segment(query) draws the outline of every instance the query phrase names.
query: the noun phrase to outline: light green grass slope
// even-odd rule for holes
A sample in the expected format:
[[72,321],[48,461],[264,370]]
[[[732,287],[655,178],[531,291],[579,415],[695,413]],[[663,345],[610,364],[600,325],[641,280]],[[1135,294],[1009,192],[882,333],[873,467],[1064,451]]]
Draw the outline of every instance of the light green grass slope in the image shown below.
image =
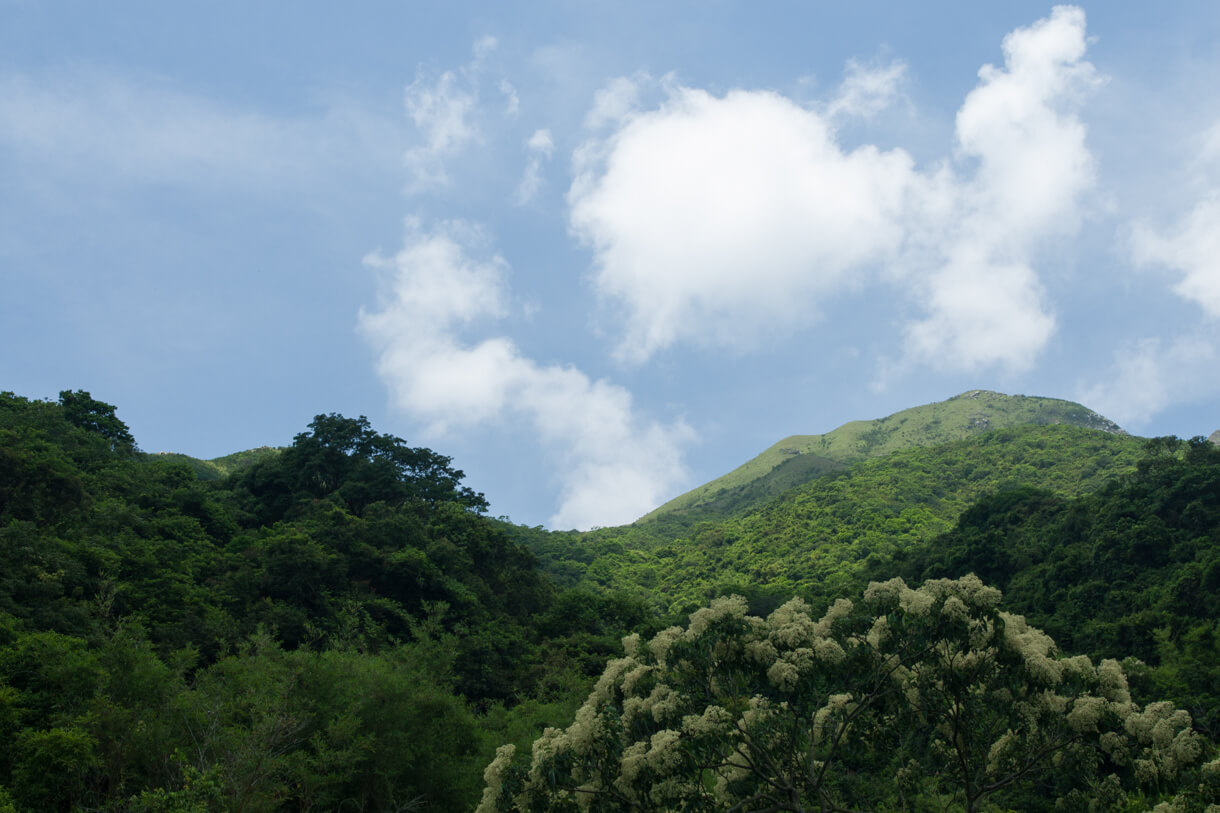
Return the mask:
[[1004,394],[982,390],[973,390],[941,402],[911,408],[877,420],[850,422],[828,433],[817,435],[796,435],[785,438],[733,471],[666,503],[640,519],[645,521],[694,512],[723,514],[779,492],[781,483],[786,489],[861,460],[885,456],[901,449],[932,446],[1011,426],[1063,424],[1120,433],[1118,425],[1079,404],[1059,399]]
[[252,466],[281,452],[280,448],[263,446],[255,449],[245,450],[209,460],[195,458],[184,454],[163,452],[156,454],[161,458],[181,461],[191,468],[200,480],[217,480],[222,479],[233,473]]

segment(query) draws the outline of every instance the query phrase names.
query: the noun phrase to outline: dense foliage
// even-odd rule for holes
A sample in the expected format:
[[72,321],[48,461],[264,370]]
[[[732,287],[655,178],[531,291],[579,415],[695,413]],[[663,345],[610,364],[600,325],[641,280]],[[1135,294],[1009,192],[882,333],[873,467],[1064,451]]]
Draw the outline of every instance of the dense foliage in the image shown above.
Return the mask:
[[465,487],[448,458],[372,431],[366,420],[322,414],[281,453],[262,454],[227,479],[207,482],[175,456],[141,454],[113,408],[82,392],[65,392],[59,404],[0,394],[0,740],[0,810],[9,796],[20,810],[388,810],[426,803],[440,809],[462,809],[477,799],[479,770],[499,740],[532,738],[537,724],[567,710],[627,629],[656,629],[641,603],[616,595],[558,591],[497,523],[482,516],[484,498]]
[[1168,703],[1134,704],[1121,666],[1111,659],[1095,666],[1087,657],[1057,657],[1052,639],[999,608],[1000,593],[972,576],[959,580],[937,580],[912,591],[900,578],[871,584],[858,604],[841,598],[817,621],[803,601],[794,598],[765,619],[749,616],[743,597],[721,598],[690,616],[689,627],[666,629],[645,644],[637,635],[624,640],[626,656],[612,661],[569,727],[549,729],[533,744],[530,760],[514,761],[515,747],[501,748],[489,769],[480,811],[637,810],[1113,810],[1166,797],[1171,809],[1196,810],[1220,800],[1220,764],[1212,746],[1190,727],[1190,715]]
[[963,515],[956,528],[932,545],[911,549],[897,561],[879,564],[874,575],[900,573],[914,579],[961,575],[972,572],[1004,590],[1008,606],[1028,616],[1069,649],[1099,656],[1134,656],[1148,665],[1155,693],[1172,698],[1190,710],[1199,728],[1220,736],[1220,532],[1220,447],[1200,438],[1185,442],[1167,438],[1151,441],[1135,472],[1114,480],[1096,492],[1073,499],[1041,489],[1007,490],[978,502]]
[[[896,618],[909,608],[885,609],[877,592],[858,602],[868,582],[958,580],[973,572],[1005,591],[1005,610],[1023,614],[1066,647],[1102,663],[1121,659],[1138,714],[1163,713],[1175,739],[1187,729],[1162,698],[1188,710],[1194,732],[1215,740],[1219,703],[1220,451],[1202,441],[1152,441],[1072,426],[1018,426],[842,465],[801,464],[734,494],[739,510],[709,522],[678,515],[590,533],[550,533],[484,517],[485,501],[443,455],[374,431],[366,419],[321,414],[286,448],[252,450],[211,461],[142,452],[113,407],[78,389],[51,403],[0,393],[0,800],[0,811],[222,811],[469,809],[479,801],[481,773],[501,745],[514,744],[522,756],[515,763],[502,749],[492,772],[510,796],[539,791],[525,752],[545,727],[566,726],[628,633],[685,646],[663,628],[722,595],[713,632],[777,623],[777,611],[814,620],[847,595],[858,601],[828,633],[864,676],[881,667],[850,646],[882,614]],[[871,761],[863,745],[814,759],[850,768],[813,781],[787,775],[799,792],[881,808],[917,797],[940,809],[993,801],[1013,807],[1082,789],[1038,762],[1050,785],[1019,779],[976,797],[946,767],[936,781],[861,785],[850,778],[907,766]],[[915,731],[908,710],[862,702],[856,688],[830,690],[847,673],[819,672],[821,696],[788,697],[781,660],[808,677],[799,647],[776,645],[772,661],[716,661],[744,683],[707,685],[710,692],[749,691],[814,718],[836,695],[854,695],[825,720],[863,706],[858,732],[932,750],[936,734]],[[611,708],[659,685],[694,692],[665,657],[640,644],[630,656],[650,671],[625,687],[625,671],[598,684]],[[647,762],[655,734],[683,730],[681,720],[652,717],[621,733],[620,747],[639,757],[630,792],[649,796],[664,779]],[[1082,772],[1136,808],[1170,788],[1141,781],[1134,767],[1100,762],[1116,775]],[[1102,667],[1079,667],[1070,686],[1043,687],[1069,700],[1099,696]],[[905,620],[917,640],[963,647],[962,628]],[[1025,673],[996,661],[995,680],[1024,680]],[[576,780],[576,756],[546,774]],[[1001,631],[997,608],[966,604]],[[809,726],[787,743],[799,751],[813,741]],[[748,781],[724,774],[729,791],[746,793]],[[690,798],[716,790],[705,773]],[[614,787],[622,757],[598,781]],[[1209,783],[1193,761],[1182,776]],[[742,719],[746,709],[725,698],[722,707]]]

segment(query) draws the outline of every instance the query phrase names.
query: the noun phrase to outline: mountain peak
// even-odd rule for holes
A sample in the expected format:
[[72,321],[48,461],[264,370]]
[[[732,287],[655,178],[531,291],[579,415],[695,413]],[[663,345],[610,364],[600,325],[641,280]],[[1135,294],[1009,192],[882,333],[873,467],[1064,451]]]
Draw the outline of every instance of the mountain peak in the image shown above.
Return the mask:
[[1078,403],[1052,398],[1005,394],[976,388],[942,401],[907,409],[879,419],[850,422],[824,434],[788,436],[733,471],[668,502],[644,517],[644,520],[700,509],[721,513],[742,503],[776,494],[782,490],[868,458],[884,456],[901,449],[936,445],[1011,426],[1064,424],[1113,433],[1126,434],[1116,423]]

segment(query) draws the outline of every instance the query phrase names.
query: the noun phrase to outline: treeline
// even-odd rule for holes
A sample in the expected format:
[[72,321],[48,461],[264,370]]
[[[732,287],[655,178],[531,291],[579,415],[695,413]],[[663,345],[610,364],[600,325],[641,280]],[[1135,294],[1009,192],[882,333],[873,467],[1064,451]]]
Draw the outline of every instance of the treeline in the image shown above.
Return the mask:
[[393,810],[428,804],[435,809],[463,809],[477,801],[481,770],[501,741],[530,741],[543,724],[561,721],[627,631],[657,628],[644,603],[620,595],[556,589],[529,554],[482,514],[486,500],[466,487],[448,458],[374,431],[365,419],[321,414],[285,449],[223,480],[205,482],[180,458],[142,454],[113,407],[80,392],[63,392],[57,404],[0,394],[0,742],[0,809],[142,811],[235,810]]
[[[514,744],[521,761],[546,727],[567,727],[599,674],[623,654],[623,636],[668,641],[664,630],[720,596],[742,595],[741,612],[764,618],[799,595],[812,620],[875,581],[979,578],[1003,591],[1003,611],[1024,614],[1068,652],[1122,661],[1134,703],[1166,699],[1189,711],[1191,729],[1214,741],[1220,699],[1220,450],[1200,439],[1151,441],[1066,426],[1017,427],[854,464],[714,523],[649,522],[585,534],[545,532],[487,518],[484,497],[468,488],[450,458],[374,431],[366,419],[320,414],[284,451],[259,450],[224,477],[179,455],[144,455],[112,405],[66,390],[57,403],[0,395],[0,811],[145,812],[469,809],[479,802],[483,772],[501,745]],[[530,782],[501,759],[498,777],[521,790]],[[650,792],[640,773],[627,796]],[[696,772],[691,799],[705,790]]]

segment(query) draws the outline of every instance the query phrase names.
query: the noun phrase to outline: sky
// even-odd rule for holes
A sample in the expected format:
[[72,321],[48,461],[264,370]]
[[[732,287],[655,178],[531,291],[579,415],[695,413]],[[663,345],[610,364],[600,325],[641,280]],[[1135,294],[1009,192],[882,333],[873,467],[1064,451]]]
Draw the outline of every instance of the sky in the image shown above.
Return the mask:
[[1220,10],[1212,0],[1170,3],[777,2],[545,0],[528,4],[457,2],[0,2],[0,389],[37,399],[80,388],[115,406],[143,449],[212,458],[250,447],[287,445],[318,414],[366,415],[376,429],[450,456],[499,517],[558,529],[618,525],[728,471],[789,434],[813,434],[976,389],[1077,400],[1139,435],[1206,435],[1220,427]]

